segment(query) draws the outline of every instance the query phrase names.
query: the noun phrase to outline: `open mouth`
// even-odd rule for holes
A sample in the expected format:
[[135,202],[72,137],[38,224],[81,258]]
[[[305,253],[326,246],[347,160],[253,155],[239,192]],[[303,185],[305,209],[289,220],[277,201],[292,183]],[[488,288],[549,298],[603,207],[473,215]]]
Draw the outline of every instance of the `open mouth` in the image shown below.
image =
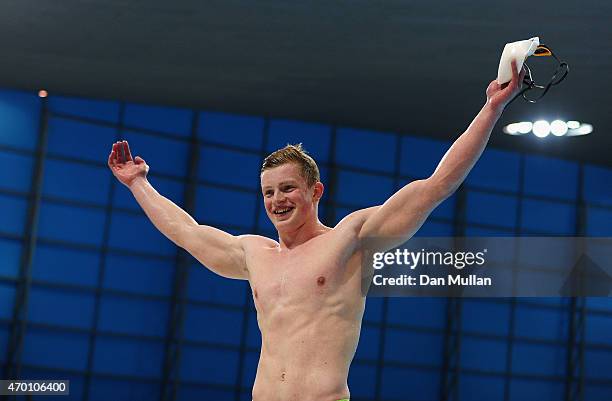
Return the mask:
[[284,216],[289,214],[293,209],[293,207],[288,207],[284,208],[278,209],[273,212],[274,215],[279,216]]

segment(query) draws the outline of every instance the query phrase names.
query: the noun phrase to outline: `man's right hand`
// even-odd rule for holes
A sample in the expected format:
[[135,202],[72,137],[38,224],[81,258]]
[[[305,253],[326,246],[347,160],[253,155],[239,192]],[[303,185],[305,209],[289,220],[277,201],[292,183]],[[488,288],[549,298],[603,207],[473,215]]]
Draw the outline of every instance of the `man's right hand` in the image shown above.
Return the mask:
[[133,160],[129,147],[128,142],[124,140],[114,143],[108,159],[108,165],[114,175],[120,182],[128,187],[133,183],[135,179],[146,176],[149,170],[149,167],[143,159],[137,156]]
[[245,252],[242,237],[237,237],[210,226],[200,225],[187,213],[171,201],[158,193],[146,179],[149,167],[143,159],[137,156],[133,160],[127,140],[114,143],[108,159],[108,165],[114,175],[120,182],[128,187],[136,200],[152,223],[160,232],[177,245],[187,251],[205,266],[214,272],[225,277],[240,279],[248,279],[248,275]]

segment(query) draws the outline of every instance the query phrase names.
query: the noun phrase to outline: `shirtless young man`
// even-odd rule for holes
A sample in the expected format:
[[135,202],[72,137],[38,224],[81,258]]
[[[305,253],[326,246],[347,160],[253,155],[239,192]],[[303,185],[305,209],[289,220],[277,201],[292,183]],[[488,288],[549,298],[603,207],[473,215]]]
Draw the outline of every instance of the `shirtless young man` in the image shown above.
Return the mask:
[[[256,235],[234,236],[209,226],[200,225],[184,211],[156,191],[146,179],[149,167],[141,157],[132,158],[126,141],[115,143],[108,160],[109,167],[120,182],[127,186],[156,228],[172,241],[189,252],[210,270],[224,277],[248,280],[251,287],[262,337],[261,353],[252,394],[253,401],[333,401],[349,399],[347,380],[349,367],[357,347],[365,304],[361,281],[364,274],[361,267],[364,238],[389,238],[382,247],[390,249],[408,240],[419,228],[433,209],[456,190],[483,152],[493,128],[505,106],[519,91],[524,72],[519,75],[513,64],[513,78],[509,85],[502,88],[493,80],[486,90],[487,101],[467,130],[452,145],[430,178],[410,182],[381,205],[357,211],[347,216],[333,228],[323,225],[318,218],[318,204],[324,191],[315,162],[298,147],[289,146],[273,153],[265,159],[261,174],[261,185],[266,213],[278,232],[279,241]],[[121,161],[121,146],[127,157]]]

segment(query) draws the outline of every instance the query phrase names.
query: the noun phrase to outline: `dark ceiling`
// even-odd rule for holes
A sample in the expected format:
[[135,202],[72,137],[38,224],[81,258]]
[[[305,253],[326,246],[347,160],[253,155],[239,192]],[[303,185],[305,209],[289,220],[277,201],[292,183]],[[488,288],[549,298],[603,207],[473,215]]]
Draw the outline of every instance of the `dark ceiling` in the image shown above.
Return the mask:
[[[4,0],[0,6],[0,86],[27,89],[45,88],[54,93],[165,104],[242,113],[257,114],[452,139],[462,132],[482,106],[486,86],[496,75],[500,53],[506,42],[538,36],[572,66],[569,77],[535,106],[518,100],[507,109],[491,140],[494,146],[540,153],[612,166],[611,70],[612,64],[612,1],[566,2],[469,1],[443,2],[413,1],[240,1],[78,0]],[[584,137],[538,139],[532,136],[512,137],[500,133],[502,124],[514,121],[556,117],[593,123],[594,133]],[[553,64],[537,63],[537,80],[546,80],[554,69]]]

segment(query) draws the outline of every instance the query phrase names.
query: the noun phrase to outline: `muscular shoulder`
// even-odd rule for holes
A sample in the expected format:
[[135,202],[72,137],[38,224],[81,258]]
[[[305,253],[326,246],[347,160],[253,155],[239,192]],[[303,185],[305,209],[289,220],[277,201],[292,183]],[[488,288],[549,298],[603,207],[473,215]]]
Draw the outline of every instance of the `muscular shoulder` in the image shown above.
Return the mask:
[[375,206],[364,209],[361,209],[351,213],[342,219],[334,228],[334,230],[344,232],[344,231],[353,233],[358,234],[366,220],[381,206]]
[[278,243],[272,239],[259,235],[246,234],[237,237],[244,255],[245,264],[245,268],[249,277],[253,273],[253,269],[258,265],[257,261],[260,259],[262,254],[267,250],[278,247]]
[[377,206],[359,210],[358,210],[346,216],[326,235],[328,238],[329,244],[338,244],[347,249],[356,249],[360,246],[359,237],[361,229],[365,222],[380,206]]
[[242,246],[245,251],[251,250],[259,248],[265,248],[274,247],[278,246],[278,242],[269,238],[259,235],[248,234],[244,235],[240,235],[238,238]]

